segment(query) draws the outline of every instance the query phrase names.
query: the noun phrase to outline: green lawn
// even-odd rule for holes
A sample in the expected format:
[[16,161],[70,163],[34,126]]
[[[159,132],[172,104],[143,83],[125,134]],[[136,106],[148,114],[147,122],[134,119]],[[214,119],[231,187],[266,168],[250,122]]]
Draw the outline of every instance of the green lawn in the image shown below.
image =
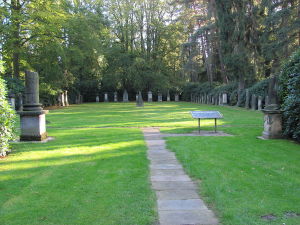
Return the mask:
[[15,152],[7,158],[0,161],[0,225],[34,225],[49,224],[53,225],[102,224],[151,224],[156,220],[155,197],[149,186],[148,161],[146,157],[146,149],[141,131],[136,129],[87,129],[49,129],[49,135],[54,136],[56,140],[42,144],[14,144]]
[[[288,140],[261,140],[256,137],[262,134],[262,113],[233,107],[221,107],[179,102],[165,103],[146,103],[144,108],[136,108],[134,103],[96,103],[77,105],[62,109],[51,111],[47,116],[49,136],[54,136],[56,140],[43,144],[14,144],[14,153],[7,158],[0,161],[0,224],[53,224],[57,225],[64,224],[132,224],[143,225],[156,223],[157,217],[154,194],[150,188],[146,148],[141,131],[137,128],[131,129],[125,127],[159,126],[163,132],[183,133],[197,129],[197,121],[190,118],[189,110],[220,110],[224,115],[224,120],[220,121],[219,129],[235,135],[231,137],[173,137],[167,138],[168,147],[175,152],[187,171],[195,180],[199,180],[200,193],[213,208],[219,217],[223,225],[281,224],[292,225],[300,225],[300,217],[286,217],[285,214],[300,213],[300,146]],[[212,130],[213,121],[201,122],[203,129]],[[262,220],[261,216],[273,214],[277,219],[270,221]]]

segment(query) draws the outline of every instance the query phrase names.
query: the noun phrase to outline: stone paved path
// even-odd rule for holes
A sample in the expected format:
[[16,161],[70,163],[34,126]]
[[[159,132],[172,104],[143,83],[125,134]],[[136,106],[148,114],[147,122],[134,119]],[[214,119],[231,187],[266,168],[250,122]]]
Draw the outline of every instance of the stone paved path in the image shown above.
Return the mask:
[[152,188],[156,191],[159,219],[160,225],[215,225],[219,223],[213,212],[209,210],[202,200],[200,198],[197,192],[197,186],[184,171],[181,165],[177,160],[174,153],[167,150],[165,146],[165,142],[162,137],[158,128],[143,128],[143,131],[148,148],[148,157],[150,161],[150,165]]

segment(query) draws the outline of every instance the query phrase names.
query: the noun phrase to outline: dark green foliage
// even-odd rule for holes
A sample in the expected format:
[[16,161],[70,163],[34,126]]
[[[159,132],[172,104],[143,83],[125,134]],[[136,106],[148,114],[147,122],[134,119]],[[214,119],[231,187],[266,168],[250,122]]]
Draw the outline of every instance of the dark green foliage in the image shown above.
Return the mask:
[[260,96],[264,98],[266,96],[268,88],[269,80],[270,79],[265,79],[256,83],[252,86],[249,88],[248,88],[250,96],[253,95]]
[[238,85],[236,82],[232,82],[234,83],[231,83],[223,85],[218,86],[211,90],[210,89],[210,94],[214,94],[212,95],[225,93],[229,94],[233,92],[233,91],[237,89]]
[[229,102],[230,106],[231,104],[232,106],[237,104],[238,100],[238,90],[237,89],[235,90],[234,91],[230,93]]
[[283,112],[284,120],[284,134],[300,142],[300,73],[296,74],[291,74],[287,83],[287,91],[288,93],[284,100],[283,106],[284,114]]
[[288,89],[288,85],[291,73],[292,74],[300,73],[300,47],[290,58],[283,66],[282,69],[280,76],[280,90],[279,94],[280,94],[281,101],[284,101],[286,97],[287,97],[289,93]]
[[6,98],[7,97],[7,93],[6,86],[3,79],[0,76],[0,157],[4,156],[10,151],[9,146],[9,141],[13,139],[14,137],[14,130],[15,114],[13,110],[10,106]]
[[6,77],[5,79],[7,86],[8,91],[9,89],[9,93],[18,94],[18,93],[22,93],[24,90],[24,85],[23,81],[20,80],[15,78],[10,77]]

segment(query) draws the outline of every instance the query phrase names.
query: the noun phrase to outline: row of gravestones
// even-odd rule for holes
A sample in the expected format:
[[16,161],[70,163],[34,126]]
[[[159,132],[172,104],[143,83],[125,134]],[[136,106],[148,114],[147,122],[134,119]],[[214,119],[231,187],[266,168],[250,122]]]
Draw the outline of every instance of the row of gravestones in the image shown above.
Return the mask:
[[[201,95],[196,95],[192,94],[191,97],[191,102],[202,104],[222,105],[228,105],[229,101],[227,92],[222,94],[214,95],[205,95],[207,94]],[[245,104],[245,108],[255,110],[262,110],[265,103],[266,106],[268,103],[268,96],[264,99],[260,96],[254,95],[254,94],[250,96],[249,91],[250,90],[246,90],[246,97]]]
[[[58,102],[58,106],[69,106],[68,93],[68,91],[64,91],[59,93],[57,98]],[[9,103],[13,109],[16,109],[16,99],[14,94],[12,94],[8,96],[8,99]],[[20,107],[19,110],[22,110],[23,106],[23,97],[21,96],[19,100],[20,100],[20,104],[19,102]],[[81,101],[81,102],[76,100],[76,103],[82,103],[82,100]],[[81,98],[82,99],[82,97],[80,94]]]
[[[125,89],[123,93],[123,97],[122,101],[124,102],[128,102],[129,100],[128,92]],[[152,102],[153,100],[153,95],[151,91],[150,90],[147,94],[147,100],[148,102]],[[108,93],[104,93],[104,102],[108,102],[109,100],[109,98]],[[114,92],[114,102],[118,102],[118,93],[116,92]],[[160,93],[158,93],[158,102],[162,102],[163,100],[162,94]],[[174,99],[176,102],[179,101],[179,95],[177,94],[175,94]],[[167,101],[171,101],[171,98],[169,92],[167,95]],[[100,98],[98,94],[96,97],[96,102],[100,102]],[[139,94],[136,94],[136,102],[138,99]]]

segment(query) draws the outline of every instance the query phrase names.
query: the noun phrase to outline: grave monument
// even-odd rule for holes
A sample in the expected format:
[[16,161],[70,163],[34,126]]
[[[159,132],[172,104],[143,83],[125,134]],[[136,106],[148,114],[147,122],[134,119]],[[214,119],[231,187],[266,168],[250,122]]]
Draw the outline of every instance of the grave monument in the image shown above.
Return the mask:
[[275,76],[271,77],[269,81],[268,92],[268,104],[262,111],[264,114],[264,130],[262,134],[264,139],[275,139],[282,138],[282,112],[280,109],[277,91],[277,79]]
[[19,116],[20,114],[21,130],[20,141],[41,141],[47,138],[46,127],[46,121],[45,116],[48,112],[47,110],[43,110],[41,106],[43,106],[39,102],[39,78],[38,73],[34,72],[26,71],[25,80],[25,102],[23,106],[23,110],[18,112]]
[[140,90],[137,96],[136,106],[139,107],[143,107],[144,105],[141,92]]

